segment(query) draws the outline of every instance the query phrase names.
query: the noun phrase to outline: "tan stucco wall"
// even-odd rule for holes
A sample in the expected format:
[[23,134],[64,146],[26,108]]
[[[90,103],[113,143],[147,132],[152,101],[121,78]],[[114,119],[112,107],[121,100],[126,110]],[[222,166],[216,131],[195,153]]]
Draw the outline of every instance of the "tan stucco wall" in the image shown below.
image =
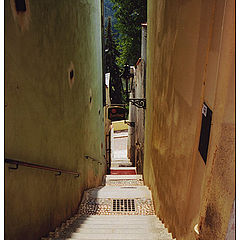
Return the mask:
[[[210,50],[211,58],[209,58],[209,67],[207,68],[206,97],[210,101],[211,97],[210,90],[212,88],[210,79],[214,79],[215,83],[215,96],[213,104],[215,111],[213,116],[212,133],[210,143],[209,160],[206,168],[206,172],[203,184],[203,194],[201,205],[199,229],[200,229],[200,239],[218,239],[225,240],[228,226],[235,196],[235,35],[235,2],[231,0],[222,1],[222,5],[218,6],[216,13],[222,12],[222,31],[217,34],[218,28],[215,24]],[[216,70],[217,74],[215,78],[211,75],[213,69],[210,64],[213,64],[218,53],[219,55]],[[219,36],[219,44],[216,43]]]
[[[171,2],[154,0],[148,2],[148,51],[146,95],[147,103],[145,141],[144,176],[145,183],[151,187],[157,214],[166,224],[177,239],[194,239],[193,226],[199,222],[200,208],[203,216],[205,207],[204,202],[210,201],[214,209],[221,219],[224,219],[220,225],[213,223],[210,227],[212,232],[220,231],[220,238],[212,238],[213,235],[205,235],[203,239],[224,239],[225,222],[228,222],[234,198],[234,98],[234,14],[233,9],[226,8],[226,4],[233,4],[233,0],[219,1],[207,1],[187,0]],[[204,100],[213,112],[213,116],[208,157],[206,166],[199,153],[198,148],[201,124],[201,109]],[[219,159],[225,164],[220,168],[213,164],[216,149],[218,149]],[[228,28],[223,29],[226,12],[233,18],[229,21]],[[229,38],[224,41],[228,42],[223,46],[223,32],[228,29]],[[218,200],[206,195],[211,188]],[[220,187],[219,179],[226,182],[224,189]],[[224,77],[224,82],[219,78],[222,70]],[[223,178],[219,172],[226,170],[226,174]],[[228,119],[227,126],[224,117]],[[224,136],[221,141],[219,136]]]
[[[28,11],[24,14],[14,12],[14,1],[5,0],[5,158],[17,159],[23,161],[80,172],[80,178],[67,175],[58,176],[42,170],[21,167],[16,171],[7,169],[9,165],[5,164],[5,240],[39,239],[73,214],[77,209],[84,189],[99,185],[105,172],[105,164],[100,165],[90,160],[84,159],[84,155],[89,155],[104,162],[105,147],[104,136],[104,115],[102,103],[102,66],[101,21],[100,0],[77,0],[60,1],[56,0],[26,1]],[[74,71],[74,82],[69,80],[69,72],[73,67]]]
[[114,121],[113,120],[112,125],[114,129],[114,131],[124,131],[128,130],[128,126],[125,122],[124,120],[120,121]]

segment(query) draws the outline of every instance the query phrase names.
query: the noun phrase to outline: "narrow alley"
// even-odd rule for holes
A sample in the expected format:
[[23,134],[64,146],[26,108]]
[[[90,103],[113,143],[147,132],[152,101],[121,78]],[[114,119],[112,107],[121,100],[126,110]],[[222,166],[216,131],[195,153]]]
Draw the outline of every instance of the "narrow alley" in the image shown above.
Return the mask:
[[4,0],[4,139],[4,240],[130,239],[189,240],[235,240],[236,170],[236,150],[235,47],[235,0],[229,0],[65,0]]
[[131,162],[127,155],[127,154],[128,132],[126,127],[125,126],[126,129],[121,131],[117,131],[113,133],[113,137],[112,150],[113,152],[111,160],[111,174],[113,175],[117,175],[119,174],[124,175],[136,174],[136,167],[133,167]]
[[136,175],[136,167],[132,167],[130,161],[127,157],[127,142],[128,136],[127,131],[122,131],[114,132],[112,140],[112,150],[111,175],[105,175],[101,186],[87,190],[85,192],[77,214],[76,214],[58,227],[46,237],[42,237],[41,240],[63,240],[86,239],[116,239],[121,240],[130,239],[173,240],[172,236],[164,225],[155,214],[151,192],[148,187],[143,184],[143,175]]

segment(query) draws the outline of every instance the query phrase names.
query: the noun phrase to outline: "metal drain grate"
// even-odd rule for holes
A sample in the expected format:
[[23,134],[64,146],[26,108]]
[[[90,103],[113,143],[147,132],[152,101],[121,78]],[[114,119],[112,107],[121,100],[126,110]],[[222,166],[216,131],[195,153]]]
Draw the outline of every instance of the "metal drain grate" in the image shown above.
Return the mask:
[[130,211],[131,212],[136,210],[135,205],[135,199],[113,199],[112,206],[113,211],[116,212],[126,212]]

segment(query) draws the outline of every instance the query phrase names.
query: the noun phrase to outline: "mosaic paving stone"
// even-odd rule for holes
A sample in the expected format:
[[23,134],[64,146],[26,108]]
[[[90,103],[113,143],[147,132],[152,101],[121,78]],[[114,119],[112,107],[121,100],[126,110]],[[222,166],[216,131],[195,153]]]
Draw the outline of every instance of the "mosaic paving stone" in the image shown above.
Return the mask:
[[151,199],[135,199],[136,203],[136,211],[118,212],[114,212],[112,209],[112,199],[95,199],[91,198],[81,204],[78,213],[82,215],[110,215],[154,215],[154,209],[153,204]]

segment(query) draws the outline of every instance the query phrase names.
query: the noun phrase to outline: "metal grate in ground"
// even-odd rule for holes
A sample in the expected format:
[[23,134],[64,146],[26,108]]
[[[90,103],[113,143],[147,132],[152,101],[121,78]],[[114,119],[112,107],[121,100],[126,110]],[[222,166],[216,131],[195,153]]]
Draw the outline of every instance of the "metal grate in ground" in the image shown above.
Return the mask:
[[112,208],[113,212],[132,212],[136,211],[135,203],[135,199],[113,199],[112,202]]

